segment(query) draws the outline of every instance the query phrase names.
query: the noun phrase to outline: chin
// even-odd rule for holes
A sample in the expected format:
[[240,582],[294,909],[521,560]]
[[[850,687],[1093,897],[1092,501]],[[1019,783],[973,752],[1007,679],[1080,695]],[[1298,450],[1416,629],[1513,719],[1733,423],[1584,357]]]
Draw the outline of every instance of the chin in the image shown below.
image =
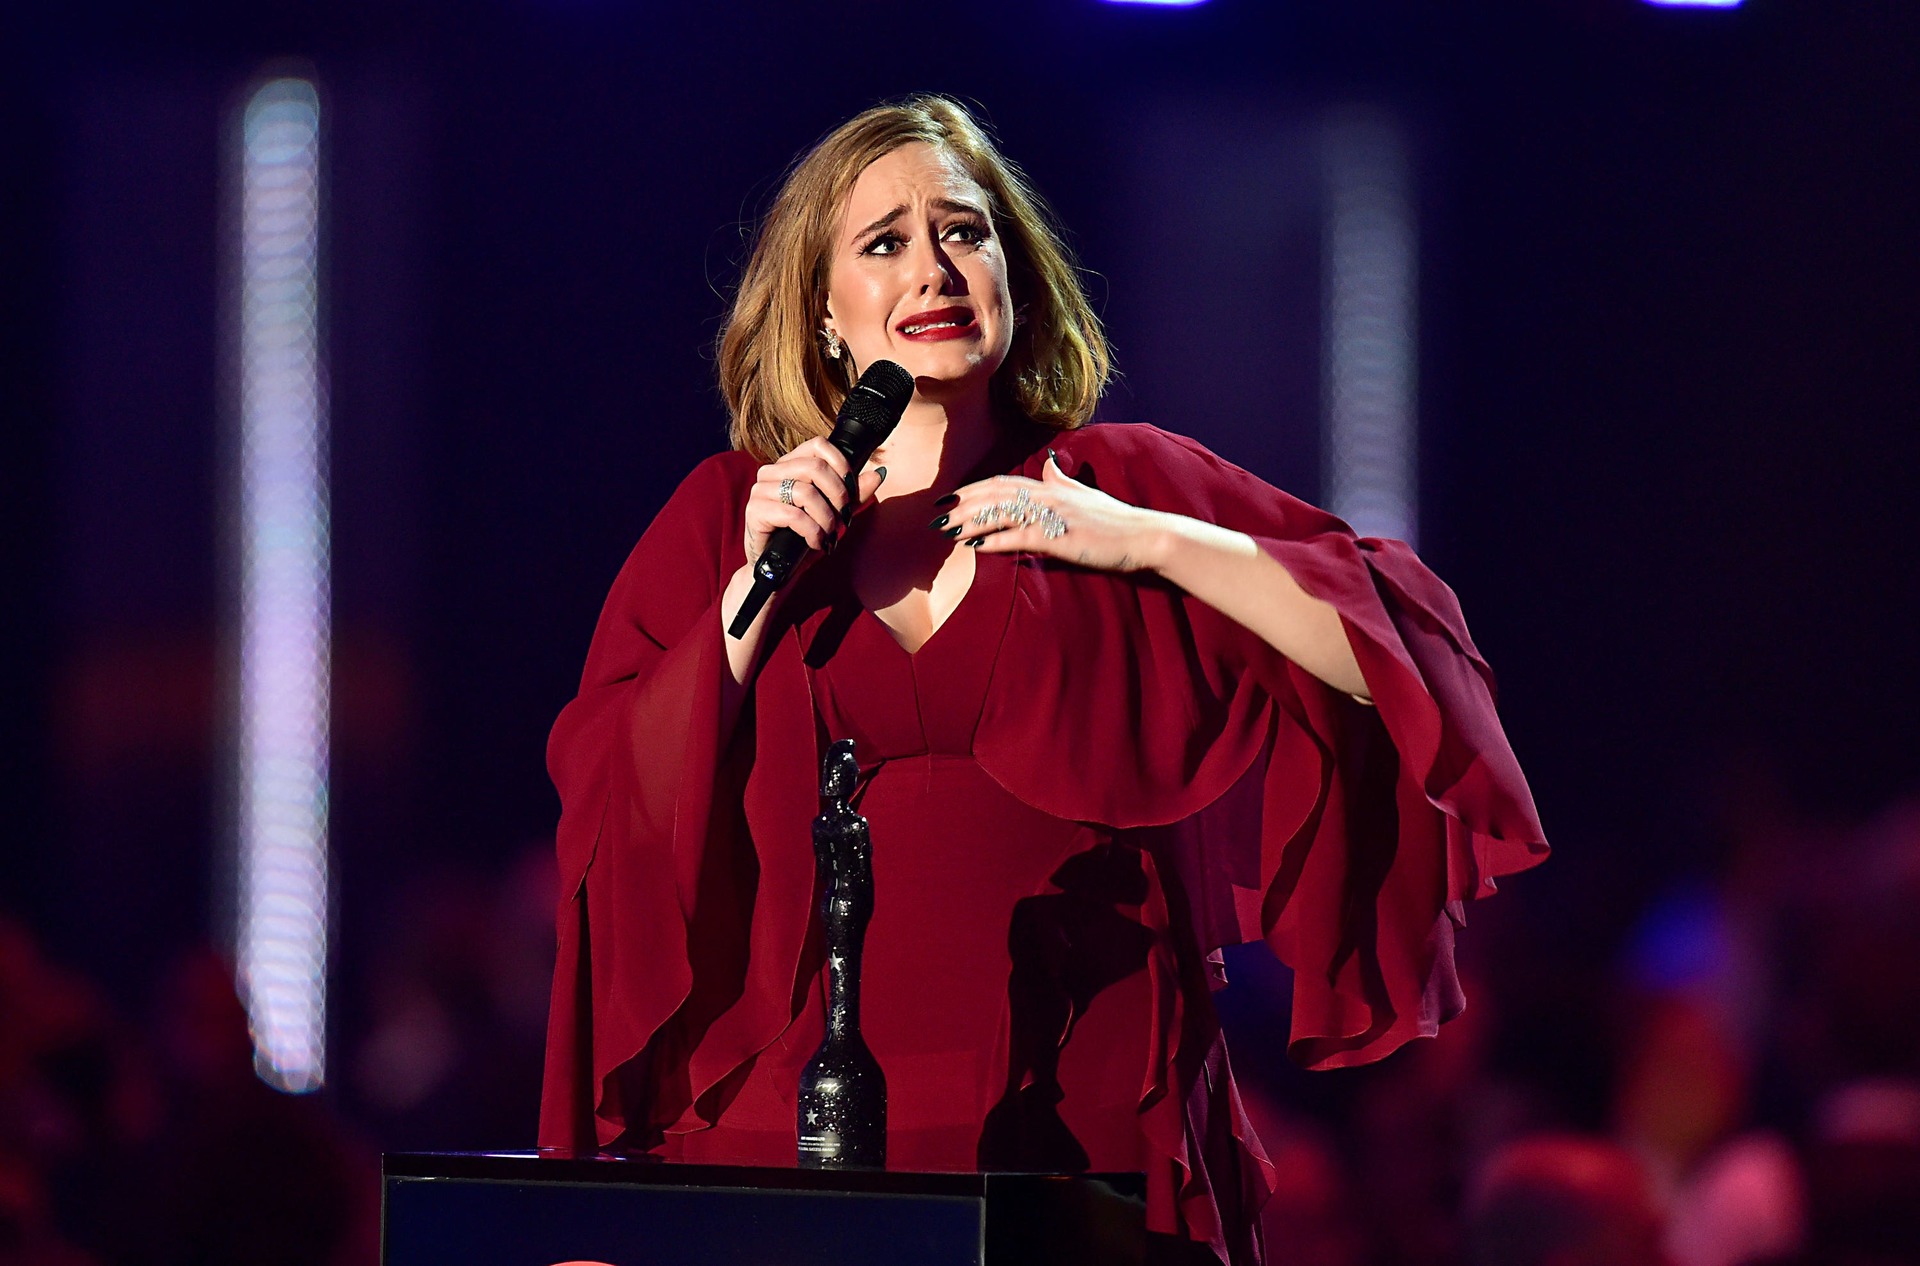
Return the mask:
[[960,375],[926,374],[915,372],[916,396],[920,399],[932,402],[948,402],[987,392],[992,376],[991,372],[977,372]]
[[976,347],[932,350],[923,348],[903,349],[894,358],[914,376],[919,395],[928,399],[946,399],[976,391],[983,391],[1004,360],[1004,353],[997,356]]

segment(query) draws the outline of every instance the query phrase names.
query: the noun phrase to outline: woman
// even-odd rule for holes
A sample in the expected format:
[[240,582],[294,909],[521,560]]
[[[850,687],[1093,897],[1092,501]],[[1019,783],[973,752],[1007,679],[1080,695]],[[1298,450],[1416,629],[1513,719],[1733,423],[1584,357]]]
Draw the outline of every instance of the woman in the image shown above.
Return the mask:
[[[1376,1059],[1460,1010],[1450,948],[1463,903],[1546,853],[1527,790],[1494,716],[1489,681],[1450,593],[1398,543],[1355,539],[1342,524],[1180,438],[1147,426],[1086,426],[1108,370],[1106,347],[1065,250],[1037,198],[960,105],[927,96],[867,111],[832,133],[793,170],[763,225],[720,347],[735,447],[689,475],[635,549],[602,612],[579,695],[555,725],[549,763],[562,796],[560,937],[541,1139],[547,1148],[633,1150],[698,1161],[792,1165],[795,1082],[821,1036],[821,965],[809,831],[825,742],[856,739],[877,890],[863,980],[865,1033],[889,1080],[889,1163],[897,1167],[1143,1170],[1155,1238],[1233,1262],[1259,1260],[1255,1215],[1271,1175],[1238,1103],[1211,1003],[1221,946],[1262,937],[1296,970],[1291,1056],[1328,1068]],[[853,472],[822,436],[857,373],[881,357],[906,366],[916,387],[902,422],[865,470]],[[750,564],[780,526],[804,536],[812,565],[736,640],[722,633],[751,584]]]

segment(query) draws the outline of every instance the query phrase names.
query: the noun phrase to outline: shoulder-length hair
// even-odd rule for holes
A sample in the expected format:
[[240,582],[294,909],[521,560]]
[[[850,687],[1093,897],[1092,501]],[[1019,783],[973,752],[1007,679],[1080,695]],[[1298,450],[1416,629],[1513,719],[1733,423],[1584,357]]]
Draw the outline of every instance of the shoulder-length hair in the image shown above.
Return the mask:
[[732,445],[770,462],[812,436],[826,434],[851,385],[849,361],[827,359],[820,341],[833,239],[848,198],[861,172],[873,161],[907,144],[925,141],[952,154],[986,193],[995,230],[1005,244],[1012,300],[1018,315],[1007,358],[992,380],[996,402],[1039,424],[1068,430],[1089,420],[1111,370],[1106,340],[1081,284],[1077,266],[1049,207],[966,108],[949,97],[927,94],[873,107],[836,128],[794,165],[760,225],[718,348],[718,383],[731,416]]

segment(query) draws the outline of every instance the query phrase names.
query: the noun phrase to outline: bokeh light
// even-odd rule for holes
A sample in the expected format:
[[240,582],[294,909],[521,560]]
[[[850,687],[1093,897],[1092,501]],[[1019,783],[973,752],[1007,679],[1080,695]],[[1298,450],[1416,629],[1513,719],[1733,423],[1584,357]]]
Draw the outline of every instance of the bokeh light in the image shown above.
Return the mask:
[[319,102],[315,86],[302,78],[279,78],[259,86],[244,108],[241,159],[239,353],[239,740],[238,744],[239,984],[249,1012],[259,1075],[291,1093],[316,1089],[324,1081],[328,898],[327,830],[330,646],[329,509],[326,482],[326,407],[319,324]]
[[1405,141],[1393,118],[1371,110],[1340,113],[1330,120],[1324,135],[1323,374],[1325,487],[1327,506],[1362,534],[1416,542],[1418,521],[1416,404],[1417,270],[1416,224]]

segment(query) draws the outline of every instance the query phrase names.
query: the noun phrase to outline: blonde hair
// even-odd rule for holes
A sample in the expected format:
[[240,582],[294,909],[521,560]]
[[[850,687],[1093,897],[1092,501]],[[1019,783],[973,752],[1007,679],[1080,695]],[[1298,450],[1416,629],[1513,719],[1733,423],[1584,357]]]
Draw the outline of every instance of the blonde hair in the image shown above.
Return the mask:
[[902,146],[923,141],[950,153],[986,193],[996,232],[1007,246],[1010,291],[1019,312],[1008,357],[992,379],[996,402],[1041,425],[1070,430],[1089,420],[1110,372],[1110,355],[1100,324],[1080,284],[1079,271],[1047,204],[960,102],[928,93],[868,109],[832,131],[794,165],[760,225],[718,348],[718,385],[731,415],[731,443],[769,462],[812,436],[827,434],[850,385],[847,360],[828,360],[820,343],[833,238],[854,183],[870,163]]

